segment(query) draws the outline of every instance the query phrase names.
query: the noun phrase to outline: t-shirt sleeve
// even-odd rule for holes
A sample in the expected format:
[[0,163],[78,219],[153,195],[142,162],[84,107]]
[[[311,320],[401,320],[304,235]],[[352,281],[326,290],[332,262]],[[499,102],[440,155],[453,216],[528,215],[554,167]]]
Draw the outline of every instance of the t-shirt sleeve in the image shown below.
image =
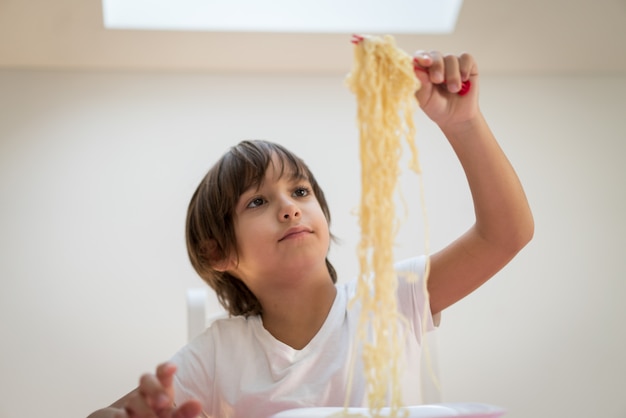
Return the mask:
[[425,275],[427,256],[420,256],[403,260],[395,264],[398,280],[398,309],[408,320],[417,339],[421,343],[421,336],[425,333],[434,329],[438,326],[439,318],[439,314],[434,317],[431,312],[426,285],[426,279]]

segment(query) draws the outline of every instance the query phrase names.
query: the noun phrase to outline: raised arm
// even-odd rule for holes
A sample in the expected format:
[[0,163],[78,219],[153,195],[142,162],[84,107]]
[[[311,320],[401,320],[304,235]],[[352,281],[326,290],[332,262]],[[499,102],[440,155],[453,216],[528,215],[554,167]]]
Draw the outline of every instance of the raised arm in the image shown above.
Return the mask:
[[[466,54],[455,56],[421,52],[416,55],[416,66],[425,71],[415,71],[423,86],[416,95],[423,111],[439,126],[451,145],[461,163],[468,181],[474,205],[475,222],[466,233],[444,248],[432,255],[428,288],[432,313],[436,314],[463,298],[484,283],[508,263],[531,239],[534,232],[533,217],[521,184],[512,166],[499,145],[480,111],[478,103],[478,69],[473,56]],[[465,96],[457,95],[462,81],[471,80],[471,89]]]

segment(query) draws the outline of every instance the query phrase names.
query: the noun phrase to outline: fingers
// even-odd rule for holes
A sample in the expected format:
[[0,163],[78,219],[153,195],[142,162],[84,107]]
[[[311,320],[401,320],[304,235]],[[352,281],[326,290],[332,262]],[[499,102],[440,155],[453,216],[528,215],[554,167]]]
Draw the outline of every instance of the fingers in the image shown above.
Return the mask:
[[149,406],[144,397],[138,395],[131,397],[125,406],[114,418],[163,418],[167,417],[176,418],[196,418],[202,414],[202,406],[200,402],[192,399],[188,401],[176,408],[170,402],[163,408],[154,408]]
[[197,400],[192,400],[185,403],[178,408],[173,415],[173,418],[195,418],[201,415],[202,410],[202,406]]
[[459,93],[463,87],[463,83],[469,81],[471,77],[477,75],[475,60],[470,54],[464,53],[458,56],[450,54],[444,55],[437,51],[419,51],[414,54],[414,66],[416,75],[422,83],[431,83],[439,86],[451,93]]
[[416,69],[421,69],[428,74],[428,81],[434,84],[439,84],[443,83],[445,79],[443,59],[442,55],[437,51],[419,51],[415,56],[414,62],[417,63]]
[[478,75],[478,70],[476,62],[473,56],[467,53],[462,53],[459,57],[459,67],[462,81],[466,81],[473,77]]
[[158,366],[154,374],[147,373],[140,377],[139,386],[133,391],[124,397],[123,409],[121,409],[116,418],[195,418],[201,414],[202,410],[202,405],[196,400],[189,400],[177,407],[174,405],[174,393],[173,380],[176,370],[176,366],[171,363],[164,363]]
[[171,404],[172,400],[159,380],[154,374],[145,374],[141,376],[138,390],[139,394],[145,401],[148,406],[154,409],[161,409],[165,408]]
[[445,74],[445,81],[448,91],[452,93],[456,93],[460,90],[461,84],[461,79],[459,62],[457,57],[452,55],[447,55],[443,57],[443,67],[441,71]]
[[150,399],[145,397],[138,393],[136,395],[130,398],[124,407],[124,409],[128,417],[133,418],[155,418],[159,416],[169,416],[165,412],[172,409],[170,406],[166,405],[162,408],[155,407]]
[[155,417],[173,409],[173,377],[177,367],[170,363],[163,363],[157,367],[155,374],[145,374],[140,377],[139,386],[129,399],[124,408],[129,417]]
[[164,388],[168,389],[172,388],[174,375],[176,371],[176,366],[172,363],[164,363],[159,365],[156,370],[156,374],[157,378],[161,384]]

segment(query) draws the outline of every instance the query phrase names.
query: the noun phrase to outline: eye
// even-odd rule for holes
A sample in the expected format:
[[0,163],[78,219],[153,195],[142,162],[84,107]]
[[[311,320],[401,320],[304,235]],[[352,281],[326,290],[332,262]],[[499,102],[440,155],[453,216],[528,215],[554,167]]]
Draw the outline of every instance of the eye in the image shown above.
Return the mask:
[[255,208],[260,206],[264,204],[266,200],[260,197],[256,197],[256,198],[251,199],[249,203],[248,203],[246,207],[249,208]]
[[296,188],[293,194],[297,197],[303,197],[308,196],[311,192],[311,190],[309,188],[305,187],[300,187]]

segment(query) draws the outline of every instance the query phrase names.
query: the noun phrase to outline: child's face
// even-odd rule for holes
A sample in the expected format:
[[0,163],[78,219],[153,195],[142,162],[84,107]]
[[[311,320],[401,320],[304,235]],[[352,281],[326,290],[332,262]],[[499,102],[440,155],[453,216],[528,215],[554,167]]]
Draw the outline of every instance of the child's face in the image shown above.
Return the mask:
[[274,161],[266,171],[264,179],[259,188],[253,187],[243,193],[235,209],[235,231],[238,250],[238,263],[233,262],[232,273],[243,281],[258,298],[265,287],[274,284],[284,285],[288,283],[295,284],[308,274],[329,277],[325,261],[330,241],[330,236],[328,223],[308,180],[300,178],[292,178],[287,166],[281,176],[280,169],[280,162]]

